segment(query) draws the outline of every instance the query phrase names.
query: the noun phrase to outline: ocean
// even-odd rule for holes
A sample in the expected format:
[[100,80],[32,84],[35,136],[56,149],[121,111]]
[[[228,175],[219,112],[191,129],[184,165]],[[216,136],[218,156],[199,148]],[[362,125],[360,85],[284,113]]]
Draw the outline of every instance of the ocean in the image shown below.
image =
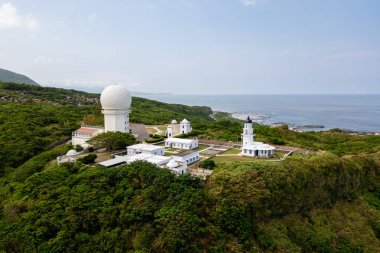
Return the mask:
[[363,132],[380,132],[380,95],[215,95],[211,96],[207,95],[176,95],[147,94],[138,96],[164,102],[191,105],[198,105],[209,106],[215,111],[231,112],[233,116],[239,118],[245,118],[248,114],[257,122],[262,124],[285,123],[293,127],[302,127],[308,125],[323,125],[325,128],[307,128],[310,130],[326,130],[334,128]]

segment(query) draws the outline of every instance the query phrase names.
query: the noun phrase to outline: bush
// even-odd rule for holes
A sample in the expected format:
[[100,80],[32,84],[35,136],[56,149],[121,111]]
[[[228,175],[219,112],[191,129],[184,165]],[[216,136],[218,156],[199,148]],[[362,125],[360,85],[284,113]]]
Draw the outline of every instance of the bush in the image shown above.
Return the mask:
[[257,240],[261,248],[265,249],[266,250],[274,251],[276,248],[276,242],[267,234],[260,231],[260,232],[257,236]]
[[154,143],[164,141],[164,138],[162,137],[160,138],[150,138],[145,140],[146,143]]
[[84,150],[82,146],[78,144],[75,146],[75,150],[78,152],[83,151]]
[[97,158],[97,155],[95,154],[90,154],[86,156],[78,159],[78,161],[79,161],[85,164],[89,164],[94,163]]
[[371,226],[376,236],[376,237],[380,239],[380,221],[373,221],[371,224]]
[[199,167],[206,169],[210,169],[211,170],[215,168],[216,166],[216,165],[215,161],[208,159],[207,160],[203,160],[205,161],[200,162]]
[[269,140],[271,141],[270,142],[273,144],[278,145],[283,145],[287,143],[283,140],[279,138],[273,138]]
[[198,136],[203,133],[200,131],[194,130],[188,133],[181,134],[175,137],[179,138],[183,138],[192,137]]

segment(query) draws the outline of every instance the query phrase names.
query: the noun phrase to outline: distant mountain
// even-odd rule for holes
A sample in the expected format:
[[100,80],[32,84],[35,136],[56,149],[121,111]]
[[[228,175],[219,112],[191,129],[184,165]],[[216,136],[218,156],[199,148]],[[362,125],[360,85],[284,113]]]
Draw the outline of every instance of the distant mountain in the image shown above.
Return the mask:
[[0,67],[0,81],[7,82],[9,82],[21,84],[26,84],[40,86],[40,85],[28,77],[24,75],[19,74],[8,70],[2,69]]

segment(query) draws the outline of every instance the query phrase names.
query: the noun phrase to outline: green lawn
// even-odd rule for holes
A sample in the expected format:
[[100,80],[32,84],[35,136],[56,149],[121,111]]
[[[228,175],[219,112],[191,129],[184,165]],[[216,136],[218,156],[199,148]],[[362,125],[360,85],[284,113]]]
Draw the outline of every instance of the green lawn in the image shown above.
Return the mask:
[[279,159],[285,156],[288,152],[277,152],[279,151],[275,152],[275,155],[277,159]]
[[[253,162],[258,160],[259,159],[250,158],[250,157],[232,156],[218,156],[211,158],[213,160],[217,163],[228,163],[240,161],[245,161],[245,162],[249,161]],[[262,160],[261,158],[260,160]]]
[[166,148],[166,152],[176,152],[180,150],[178,149],[170,148]]
[[159,125],[161,126],[157,126],[159,130],[160,130],[165,133],[167,129],[167,126],[165,125]]
[[192,150],[194,151],[198,151],[203,150],[209,147],[210,146],[205,145],[201,145],[201,144],[196,148]]
[[241,153],[241,149],[232,148],[222,153],[223,154],[237,154]]

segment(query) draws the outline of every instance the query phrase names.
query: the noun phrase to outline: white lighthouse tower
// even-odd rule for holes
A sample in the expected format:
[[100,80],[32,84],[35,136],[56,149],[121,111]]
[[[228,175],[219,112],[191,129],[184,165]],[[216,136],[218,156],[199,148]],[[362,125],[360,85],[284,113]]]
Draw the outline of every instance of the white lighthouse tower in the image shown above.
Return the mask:
[[181,134],[185,134],[191,132],[191,126],[190,122],[186,119],[183,119],[180,124],[180,130]]
[[110,131],[115,132],[117,131],[125,133],[129,133],[129,118],[130,108],[132,100],[131,96],[128,90],[125,86],[121,85],[111,85],[106,87],[101,94],[100,100],[102,107],[102,112],[104,115],[104,123],[105,133]]
[[254,145],[254,133],[252,125],[252,120],[248,117],[244,124],[243,132],[242,134],[243,146]]

